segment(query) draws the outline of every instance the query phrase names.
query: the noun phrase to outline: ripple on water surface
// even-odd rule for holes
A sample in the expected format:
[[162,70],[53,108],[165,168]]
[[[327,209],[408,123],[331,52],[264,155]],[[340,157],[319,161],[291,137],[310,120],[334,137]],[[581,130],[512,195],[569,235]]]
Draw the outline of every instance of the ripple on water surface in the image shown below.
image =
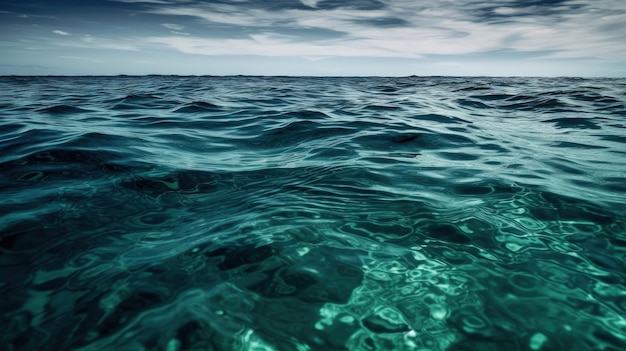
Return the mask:
[[624,127],[626,82],[622,79],[428,78],[152,77],[2,77],[0,86],[6,93],[0,107],[0,274],[2,344],[11,350],[257,350],[618,350],[626,348],[626,234],[626,135]]

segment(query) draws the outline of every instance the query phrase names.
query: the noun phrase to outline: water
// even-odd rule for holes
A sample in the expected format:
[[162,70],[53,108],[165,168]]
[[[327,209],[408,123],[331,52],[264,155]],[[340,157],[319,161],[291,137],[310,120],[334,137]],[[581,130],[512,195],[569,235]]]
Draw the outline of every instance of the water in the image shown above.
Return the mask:
[[119,77],[0,77],[0,307],[3,350],[626,350],[626,79],[455,78]]

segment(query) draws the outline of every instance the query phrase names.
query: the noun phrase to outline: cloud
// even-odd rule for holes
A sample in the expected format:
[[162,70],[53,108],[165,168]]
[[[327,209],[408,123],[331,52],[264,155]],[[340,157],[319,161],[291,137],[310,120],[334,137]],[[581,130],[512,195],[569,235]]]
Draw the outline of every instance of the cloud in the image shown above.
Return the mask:
[[308,7],[315,8],[317,7],[318,0],[300,0],[301,3]]
[[[386,49],[366,44],[346,43],[340,40],[322,43],[310,42],[296,42],[287,37],[270,33],[252,35],[246,39],[217,39],[192,37],[187,38],[175,37],[154,37],[146,39],[148,43],[165,45],[187,54],[194,54],[214,56],[219,55],[246,55],[269,56],[304,56],[308,57],[327,56],[340,56],[344,57],[359,56],[390,57],[397,57],[398,55]],[[417,54],[411,57],[419,57]]]
[[103,63],[104,61],[97,59],[87,57],[77,56],[58,56],[61,58],[75,60],[85,60],[97,63]]
[[[596,57],[614,59],[626,51],[626,2],[619,0],[597,0],[592,2],[584,0],[496,0],[489,2],[478,0],[442,0],[430,3],[416,2],[412,0],[379,1],[371,0],[299,0],[300,7],[286,1],[266,2],[172,3],[152,6],[145,11],[154,14],[176,17],[193,17],[203,20],[206,28],[229,28],[221,38],[192,37],[183,39],[171,37],[150,37],[149,42],[166,45],[182,52],[207,55],[236,54],[242,55],[289,56],[300,55],[313,57],[340,56],[361,56],[417,58],[426,55],[462,55],[506,50],[510,52],[537,52],[539,57],[557,58]],[[341,37],[317,38],[313,40],[298,32],[303,29],[341,33]],[[241,33],[247,33],[248,38],[241,38]]]
[[[19,18],[26,19],[59,19],[57,18],[59,17],[50,15],[32,14],[21,14],[17,17]],[[5,12],[8,13],[10,12]]]
[[140,51],[140,46],[145,46],[143,42],[143,38],[118,38],[114,39],[110,38],[95,37],[90,35],[85,35],[79,40],[67,40],[56,42],[54,42],[55,45],[66,48],[83,49],[91,49],[125,51]]
[[[63,22],[64,30],[56,29],[60,21],[39,21],[39,27],[65,37],[56,39],[34,37],[24,29],[22,37],[33,39],[32,47],[76,48],[76,56],[86,57],[102,55],[88,50],[136,51],[151,55],[157,52],[190,60],[208,60],[204,58],[185,54],[211,56],[210,60],[230,60],[216,56],[261,56],[247,59],[256,60],[300,62],[307,60],[311,66],[331,65],[337,62],[384,62],[396,57],[398,62],[454,62],[458,63],[495,61],[512,65],[561,62],[585,62],[589,65],[621,67],[626,53],[626,0],[441,0],[430,2],[407,0],[283,0],[263,1],[241,0],[108,0],[116,3],[101,14],[85,13],[81,20]],[[134,53],[111,52],[110,55],[139,55]],[[120,13],[136,16],[131,21]],[[47,10],[46,15],[57,13]]]
[[181,25],[168,23],[164,23],[160,25],[171,30],[180,31],[182,30],[186,27]]
[[178,35],[189,36],[190,34],[191,33],[183,32],[182,31],[185,27],[185,26],[177,24],[165,23],[163,23],[160,25],[166,28],[171,29],[170,33]]
[[[256,27],[264,23],[269,26],[272,22],[266,22],[263,17],[267,16],[266,12],[251,9],[243,12],[237,7],[232,5],[221,4],[212,6],[208,9],[192,7],[158,7],[148,11],[153,14],[175,16],[181,16],[196,17],[211,23],[218,23],[239,26],[249,26]],[[260,16],[257,18],[254,16]]]

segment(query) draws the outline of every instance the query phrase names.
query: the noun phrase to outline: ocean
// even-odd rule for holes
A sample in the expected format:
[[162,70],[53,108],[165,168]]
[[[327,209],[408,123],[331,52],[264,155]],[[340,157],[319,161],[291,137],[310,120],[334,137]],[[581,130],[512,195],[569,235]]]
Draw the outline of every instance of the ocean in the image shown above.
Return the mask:
[[115,77],[0,77],[0,340],[1,350],[252,350],[256,351],[369,350],[626,350],[626,79],[443,77],[384,78],[119,76]]

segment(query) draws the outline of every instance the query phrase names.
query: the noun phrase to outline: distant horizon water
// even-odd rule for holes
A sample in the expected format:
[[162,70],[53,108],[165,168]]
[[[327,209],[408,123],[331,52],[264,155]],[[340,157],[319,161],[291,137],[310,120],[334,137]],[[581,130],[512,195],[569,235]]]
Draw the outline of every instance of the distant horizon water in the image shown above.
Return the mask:
[[269,78],[274,77],[278,78],[282,77],[299,78],[531,78],[556,79],[624,79],[626,76],[614,76],[592,75],[587,76],[565,75],[553,75],[555,76],[543,75],[534,76],[530,75],[420,75],[416,74],[402,75],[288,75],[242,74],[162,74],[155,73],[143,74],[127,74],[121,73],[119,74],[0,74],[0,77],[267,77]]

